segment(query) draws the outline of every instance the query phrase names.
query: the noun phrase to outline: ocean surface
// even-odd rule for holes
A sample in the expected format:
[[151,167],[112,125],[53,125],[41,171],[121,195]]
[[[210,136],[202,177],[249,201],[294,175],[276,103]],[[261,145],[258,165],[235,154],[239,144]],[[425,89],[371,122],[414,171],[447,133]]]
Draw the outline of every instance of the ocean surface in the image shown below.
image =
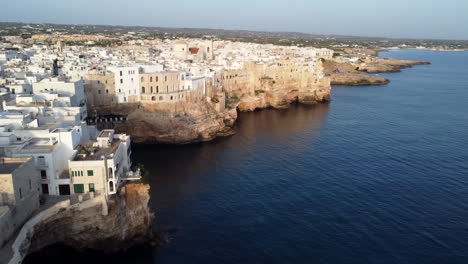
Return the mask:
[[240,114],[236,129],[236,135],[206,143],[184,146],[133,146],[134,163],[142,163],[151,175],[151,205],[156,213],[155,229],[170,230],[167,234],[168,243],[158,248],[136,248],[124,253],[108,256],[97,253],[78,253],[65,249],[52,248],[30,257],[28,263],[62,263],[64,259],[69,263],[215,263],[468,263],[468,53],[401,50],[380,53],[382,57],[431,61],[431,65],[415,66],[400,73],[378,74],[392,80],[388,86],[333,87],[331,103],[309,106],[293,105],[289,110],[267,110]]

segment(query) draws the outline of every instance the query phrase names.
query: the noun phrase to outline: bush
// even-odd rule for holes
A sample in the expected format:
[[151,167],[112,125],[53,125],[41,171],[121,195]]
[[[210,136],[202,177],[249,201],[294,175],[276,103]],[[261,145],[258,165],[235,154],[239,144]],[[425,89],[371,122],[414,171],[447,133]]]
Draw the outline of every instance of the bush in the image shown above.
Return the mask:
[[266,93],[265,92],[264,90],[255,90],[255,94],[258,95],[262,93]]

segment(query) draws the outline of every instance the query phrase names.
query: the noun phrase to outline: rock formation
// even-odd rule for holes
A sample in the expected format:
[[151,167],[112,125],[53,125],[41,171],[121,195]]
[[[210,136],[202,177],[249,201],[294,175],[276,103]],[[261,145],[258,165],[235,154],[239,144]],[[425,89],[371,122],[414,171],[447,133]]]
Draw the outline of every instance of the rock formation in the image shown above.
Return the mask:
[[119,133],[128,133],[132,138],[132,142],[143,143],[184,144],[211,140],[219,136],[227,136],[233,133],[232,128],[237,118],[237,110],[246,111],[270,107],[279,108],[286,108],[292,102],[311,104],[330,100],[330,83],[328,78],[324,77],[319,67],[316,73],[308,63],[294,60],[290,60],[273,65],[260,65],[248,64],[244,70],[236,71],[227,71],[218,76],[217,85],[208,89],[219,92],[210,92],[211,97],[205,98],[194,98],[178,102],[138,103],[113,105],[96,109],[98,115],[116,115],[128,117],[125,121],[98,123],[98,129],[113,128]]
[[368,75],[362,73],[387,73],[400,72],[401,69],[411,67],[415,65],[430,64],[429,62],[404,60],[388,59],[376,57],[371,57],[355,63],[339,62],[332,60],[328,60],[324,62],[324,71],[326,75],[330,77],[332,85],[358,86],[367,85],[381,85],[390,83],[389,79],[383,77]]
[[285,61],[280,61],[272,65],[256,64],[253,63],[245,65],[245,69],[241,71],[229,71],[222,74],[218,81],[227,95],[228,107],[237,107],[241,111],[252,111],[270,107],[278,109],[286,108],[293,102],[297,102],[305,104],[313,104],[330,100],[331,87],[329,78],[323,76],[323,68],[320,62],[312,68],[307,62],[291,59]]
[[[145,243],[154,239],[154,235],[152,229],[153,215],[148,206],[149,196],[148,191],[150,186],[141,184],[128,184],[122,188],[118,194],[108,202],[108,209],[104,208],[103,198],[96,198],[76,204],[64,207],[49,214],[40,214],[31,220],[34,224],[25,225],[27,235],[19,235],[13,249],[15,255],[10,263],[19,263],[27,254],[38,251],[47,246],[59,243],[78,249],[94,249],[109,252],[113,252],[126,249],[136,244]],[[108,215],[103,215],[104,211],[108,211]]]
[[370,73],[387,73],[400,72],[404,68],[408,68],[417,65],[423,65],[430,64],[430,62],[421,61],[403,60],[390,59],[374,57],[361,63],[357,65],[359,71]]

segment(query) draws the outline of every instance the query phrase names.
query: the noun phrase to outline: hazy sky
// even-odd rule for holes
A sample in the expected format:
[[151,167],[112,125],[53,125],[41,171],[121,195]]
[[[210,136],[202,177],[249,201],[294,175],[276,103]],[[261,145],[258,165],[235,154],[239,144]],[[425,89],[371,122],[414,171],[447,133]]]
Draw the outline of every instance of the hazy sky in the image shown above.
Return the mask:
[[170,0],[164,1],[154,0],[0,0],[1,13],[0,22],[40,22],[71,24],[99,24],[174,27],[196,27],[274,31],[293,31],[309,33],[391,37],[468,39],[468,0],[309,0],[190,0]]

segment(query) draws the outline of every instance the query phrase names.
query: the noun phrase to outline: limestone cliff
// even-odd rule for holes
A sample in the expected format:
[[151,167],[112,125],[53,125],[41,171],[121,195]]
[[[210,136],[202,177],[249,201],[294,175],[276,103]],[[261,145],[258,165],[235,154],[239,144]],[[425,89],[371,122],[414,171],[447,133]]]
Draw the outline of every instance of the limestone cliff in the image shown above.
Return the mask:
[[104,108],[99,109],[100,115],[123,115],[127,116],[127,120],[123,122],[114,122],[98,124],[98,128],[114,128],[118,132],[130,134],[132,138],[132,142],[139,143],[187,144],[188,143],[212,140],[214,138],[232,133],[231,128],[237,118],[237,113],[235,110],[218,112],[209,102],[199,101],[197,102],[181,102],[175,103],[147,104],[143,103],[133,104],[122,104],[104,109]]
[[219,136],[231,135],[233,132],[232,128],[237,118],[237,110],[246,111],[270,107],[277,108],[286,108],[292,102],[311,104],[330,100],[330,83],[328,78],[323,76],[321,66],[313,67],[306,62],[291,59],[271,65],[255,64],[247,64],[244,70],[234,71],[226,71],[219,75],[215,85],[208,87],[210,97],[193,97],[183,101],[173,102],[143,102],[112,105],[91,110],[90,113],[96,112],[98,116],[126,116],[125,120],[96,123],[99,129],[112,128],[121,133],[129,134],[132,138],[132,142],[143,143],[184,144],[211,140]]
[[385,58],[373,57],[366,60],[362,63],[356,65],[358,70],[363,72],[372,73],[387,73],[400,72],[402,69],[412,67],[416,65],[421,65],[430,64],[430,62],[421,61],[403,60],[389,59]]
[[330,100],[331,87],[329,78],[323,76],[323,67],[320,62],[312,67],[306,62],[295,59],[291,59],[284,61],[279,61],[273,64],[268,65],[251,63],[244,66],[244,70],[240,71],[229,71],[222,74],[218,80],[223,89],[227,94],[227,102],[228,107],[237,107],[241,111],[252,111],[270,107],[279,109],[286,108],[293,102],[297,102],[305,104],[313,104]]
[[[13,250],[15,254],[10,263],[18,263],[28,254],[40,250],[45,247],[57,243],[63,244],[78,249],[93,249],[112,252],[128,248],[136,244],[147,242],[154,239],[152,228],[153,215],[150,211],[148,206],[149,196],[148,191],[150,186],[139,184],[127,184],[114,198],[109,200],[107,210],[102,198],[97,197],[74,205],[66,205],[59,208],[50,208],[51,212],[40,214],[27,223],[15,242]],[[103,215],[104,211],[108,211],[108,215]]]

